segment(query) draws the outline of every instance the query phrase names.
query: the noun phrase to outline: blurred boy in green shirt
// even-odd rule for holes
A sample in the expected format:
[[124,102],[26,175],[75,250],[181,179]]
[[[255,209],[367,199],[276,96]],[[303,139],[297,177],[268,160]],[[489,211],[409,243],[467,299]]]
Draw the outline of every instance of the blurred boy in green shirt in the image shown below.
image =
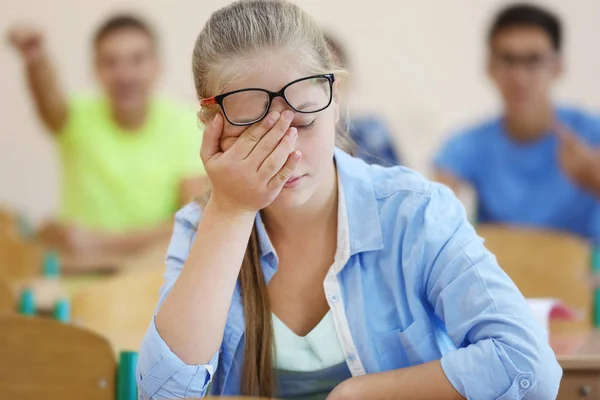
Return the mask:
[[26,27],[15,27],[9,31],[9,40],[23,57],[29,85],[37,111],[42,121],[56,139],[62,165],[62,197],[59,218],[42,229],[42,236],[51,245],[65,253],[83,258],[99,255],[106,257],[135,251],[169,238],[172,217],[177,208],[206,189],[207,180],[199,155],[202,133],[193,110],[164,98],[157,97],[151,93],[160,71],[156,39],[153,32],[143,21],[131,16],[117,16],[105,22],[95,35],[94,42],[96,74],[103,90],[101,95],[65,97],[43,45],[43,35],[38,30]]

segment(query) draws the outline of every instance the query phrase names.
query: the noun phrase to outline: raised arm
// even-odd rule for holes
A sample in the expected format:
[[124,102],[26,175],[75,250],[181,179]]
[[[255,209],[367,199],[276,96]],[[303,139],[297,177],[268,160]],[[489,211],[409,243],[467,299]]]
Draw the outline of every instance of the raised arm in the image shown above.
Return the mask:
[[171,286],[163,290],[164,301],[159,309],[143,344],[139,362],[141,398],[151,398],[156,393],[166,396],[182,398],[189,394],[202,395],[215,369],[230,304],[254,221],[256,213],[274,200],[298,164],[300,153],[293,151],[297,135],[296,128],[289,128],[291,117],[272,120],[267,119],[247,129],[228,150],[221,152],[219,140],[223,126],[223,117],[218,114],[205,132],[201,155],[213,185],[211,197],[197,224],[181,221],[177,222],[171,249],[179,249],[178,254],[169,258],[171,274]]
[[20,54],[24,63],[24,67],[30,91],[38,114],[42,122],[52,133],[57,134],[61,131],[67,120],[68,110],[64,94],[60,86],[53,67],[44,47],[44,36],[38,29],[24,26],[15,26],[8,31],[8,40]]

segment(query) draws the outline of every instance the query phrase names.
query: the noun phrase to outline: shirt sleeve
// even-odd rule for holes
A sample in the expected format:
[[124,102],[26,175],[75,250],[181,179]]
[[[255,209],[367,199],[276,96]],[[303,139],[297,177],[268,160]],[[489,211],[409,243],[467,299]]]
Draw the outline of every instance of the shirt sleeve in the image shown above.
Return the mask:
[[523,296],[497,263],[496,258],[484,247],[483,242],[468,222],[463,208],[450,190],[436,183],[423,213],[419,246],[424,258],[425,269],[424,280],[425,293],[436,314],[445,324],[447,332],[457,349],[444,355],[441,360],[442,367],[448,379],[458,392],[468,399],[534,399],[539,400],[556,399],[562,372],[543,330],[537,323]]
[[477,162],[478,149],[475,141],[476,137],[473,132],[467,132],[455,136],[449,139],[435,158],[434,163],[436,169],[441,172],[446,172],[463,181],[473,184],[476,178]]
[[[137,370],[137,379],[140,399],[146,400],[155,399],[174,399],[204,396],[218,366],[219,352],[215,354],[207,365],[187,365],[171,351],[168,345],[162,338],[157,330],[153,319],[150,325],[141,346]],[[191,248],[200,216],[200,208],[197,204],[193,203],[180,210],[176,215],[173,235],[167,252],[165,282],[160,291],[160,299],[156,312],[172,288],[180,273]]]
[[596,248],[600,248],[600,200],[596,198],[596,201],[589,219],[588,234],[591,239],[591,244]]
[[[566,122],[566,125],[587,145],[600,152],[600,116],[579,112],[579,118],[574,121]],[[600,198],[595,197],[595,204],[589,219],[587,230],[587,234],[592,240],[592,244],[596,246],[600,245]],[[589,193],[590,197],[595,195]]]

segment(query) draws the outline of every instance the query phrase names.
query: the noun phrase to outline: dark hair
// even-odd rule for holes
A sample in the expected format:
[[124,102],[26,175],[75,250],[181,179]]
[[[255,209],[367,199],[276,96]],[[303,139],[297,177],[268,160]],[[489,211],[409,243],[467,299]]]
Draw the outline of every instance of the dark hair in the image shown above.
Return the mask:
[[97,30],[94,36],[93,43],[97,47],[102,40],[111,34],[120,30],[131,29],[138,30],[145,34],[149,37],[153,44],[156,44],[156,35],[150,25],[140,18],[133,15],[125,14],[119,14],[111,17],[104,22]]
[[560,51],[562,43],[562,32],[561,21],[556,15],[549,11],[535,5],[523,3],[511,5],[501,10],[495,18],[490,28],[488,36],[489,43],[500,32],[513,27],[537,27],[543,30],[551,40],[554,50]]

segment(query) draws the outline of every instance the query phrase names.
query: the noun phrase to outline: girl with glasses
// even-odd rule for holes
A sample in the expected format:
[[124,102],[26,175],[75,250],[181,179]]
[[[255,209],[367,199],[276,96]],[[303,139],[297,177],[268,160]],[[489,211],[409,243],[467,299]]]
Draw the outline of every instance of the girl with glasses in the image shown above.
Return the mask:
[[334,64],[318,25],[294,4],[281,0],[244,0],[214,12],[199,35],[193,53],[193,72],[201,109],[198,116],[207,125],[200,153],[213,187],[206,204],[192,203],[177,213],[160,303],[143,343],[138,364],[139,391],[142,399],[189,398],[207,395],[240,395],[303,399],[480,399],[505,398],[555,399],[562,370],[521,294],[500,268],[467,221],[462,207],[447,188],[430,182],[406,168],[370,166],[348,154],[344,135],[336,129],[339,113],[336,82],[344,75]]

